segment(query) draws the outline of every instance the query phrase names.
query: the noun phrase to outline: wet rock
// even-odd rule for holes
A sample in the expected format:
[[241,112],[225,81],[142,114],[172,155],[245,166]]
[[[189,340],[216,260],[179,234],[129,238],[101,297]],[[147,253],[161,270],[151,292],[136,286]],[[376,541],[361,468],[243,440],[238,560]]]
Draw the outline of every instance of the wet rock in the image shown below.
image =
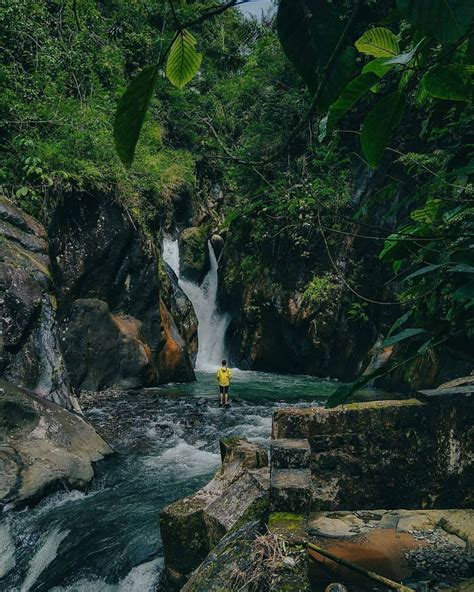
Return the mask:
[[[54,213],[49,230],[54,282],[58,289],[58,315],[63,335],[62,345],[67,354],[67,365],[75,388],[89,388],[81,382],[84,375],[95,377],[91,380],[105,390],[123,383],[125,388],[152,386],[160,381],[159,368],[166,371],[167,380],[186,380],[190,377],[183,377],[182,368],[175,364],[170,368],[164,367],[160,355],[169,343],[161,320],[160,305],[161,284],[158,264],[159,256],[134,225],[126,211],[118,204],[99,195],[81,193],[66,197]],[[104,348],[111,356],[109,363],[115,369],[108,371],[106,359],[97,365],[96,360],[72,353],[88,340],[93,350],[101,344],[104,322],[108,332],[115,333],[114,344],[110,351],[103,342]],[[77,315],[76,301],[92,300],[104,302],[110,311],[111,318],[102,310],[102,320],[96,328],[87,315]],[[88,336],[80,336],[79,319],[85,320],[84,331]],[[130,354],[130,364],[122,354],[126,349]],[[71,317],[75,326],[71,329],[69,325]],[[116,330],[112,326],[112,321],[117,325]]]
[[38,397],[3,380],[0,383],[0,504],[19,504],[39,497],[55,487],[84,487],[93,477],[92,464],[111,452],[109,447],[83,418],[51,402]]
[[56,302],[53,292],[46,231],[36,220],[25,214],[8,200],[0,195],[0,312],[2,319],[2,339],[0,339],[0,374],[6,378],[33,391],[40,396],[44,397],[68,408],[80,409],[72,393],[59,347],[56,322]]
[[177,586],[182,586],[192,572],[203,560],[212,548],[230,530],[250,519],[264,514],[267,508],[268,474],[268,458],[265,450],[243,438],[231,438],[221,442],[222,465],[214,478],[203,488],[191,496],[178,501],[164,508],[160,514],[160,528],[162,536],[167,580]]
[[195,376],[189,352],[187,348],[186,343],[180,334],[170,313],[162,299],[160,302],[160,308],[163,331],[165,342],[158,359],[159,383],[173,382],[187,382],[195,380]]
[[166,282],[163,283],[161,295],[164,303],[169,311],[179,333],[186,345],[190,357],[193,363],[195,362],[198,350],[198,321],[194,310],[192,304],[178,284],[178,279],[170,266],[164,263],[166,274]]
[[132,317],[112,314],[107,303],[96,299],[78,299],[72,305],[67,323],[62,333],[64,358],[69,371],[71,380],[75,387],[92,391],[113,388],[123,389],[140,387],[144,384],[152,384],[155,378],[151,352],[141,333],[141,322]]
[[224,240],[222,236],[218,234],[213,234],[210,240],[215,253],[217,258],[219,258],[220,254],[221,254],[224,247]]
[[191,281],[198,283],[202,281],[207,273],[210,265],[209,254],[207,244],[207,226],[201,227],[191,227],[186,229],[181,233],[179,238],[180,246],[180,272],[182,276]]

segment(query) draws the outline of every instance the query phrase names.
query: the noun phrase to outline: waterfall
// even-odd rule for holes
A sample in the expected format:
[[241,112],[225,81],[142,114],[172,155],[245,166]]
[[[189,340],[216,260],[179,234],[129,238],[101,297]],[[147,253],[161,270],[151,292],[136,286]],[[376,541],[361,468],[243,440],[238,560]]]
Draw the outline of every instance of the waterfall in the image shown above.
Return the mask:
[[181,277],[179,266],[180,258],[178,241],[165,236],[163,240],[163,259],[171,267],[178,279],[178,284],[192,303],[198,322],[198,350],[196,365],[196,370],[214,370],[225,356],[225,334],[230,321],[229,315],[220,313],[217,308],[218,274],[218,262],[212,244],[208,241],[210,268],[200,285]]

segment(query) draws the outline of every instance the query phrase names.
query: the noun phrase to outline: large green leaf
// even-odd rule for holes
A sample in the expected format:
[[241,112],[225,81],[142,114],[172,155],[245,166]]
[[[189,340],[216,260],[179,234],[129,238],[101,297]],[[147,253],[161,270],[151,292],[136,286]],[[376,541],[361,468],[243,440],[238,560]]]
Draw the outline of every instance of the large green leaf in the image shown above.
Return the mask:
[[151,99],[158,75],[158,65],[145,67],[130,84],[119,101],[114,122],[114,139],[117,152],[120,158],[125,165],[130,165],[133,161],[136,146],[147,110]]
[[325,406],[327,408],[333,408],[343,403],[359,390],[377,378],[386,374],[387,370],[380,368],[373,372],[362,376],[352,383],[344,384],[338,387],[335,391],[329,398]]
[[433,265],[428,265],[422,268],[421,268],[407,276],[402,280],[404,282],[415,278],[421,276],[425,275],[434,271],[439,268],[444,266],[446,264],[431,264]]
[[384,151],[394,131],[398,126],[402,118],[405,109],[406,99],[403,91],[397,91],[382,98],[372,109],[368,114],[363,122],[361,136],[361,147],[369,165],[373,168],[378,168]]
[[382,58],[377,58],[367,63],[363,68],[362,72],[363,74],[371,72],[375,73],[378,77],[382,77],[393,68],[394,65],[388,63],[386,57]]
[[408,328],[403,330],[395,335],[391,336],[384,340],[382,344],[383,347],[394,345],[402,341],[404,341],[417,335],[420,335],[427,332],[423,329],[419,328]]
[[200,68],[202,60],[202,54],[196,51],[197,40],[188,30],[184,29],[177,33],[176,37],[169,52],[166,67],[166,75],[170,82],[178,88],[183,88],[186,84],[192,80]]
[[474,4],[473,0],[397,0],[397,6],[411,24],[427,34],[442,42],[448,43],[452,43],[456,41],[467,32],[474,17]]
[[382,27],[377,27],[366,31],[355,43],[356,49],[360,52],[377,58],[382,57],[390,58],[396,56],[400,53],[400,50],[397,38],[390,30]]
[[421,83],[424,91],[431,96],[440,99],[469,102],[472,98],[473,88],[474,67],[457,64],[452,64],[450,65],[439,65],[434,67],[423,76]]
[[[344,23],[325,0],[281,0],[278,8],[277,19],[277,29],[280,42],[285,53],[307,85],[311,92],[315,92],[324,70],[331,57],[344,29]],[[332,68],[325,86],[321,102],[321,107],[328,107],[339,95],[341,91],[353,75],[355,68],[355,53],[352,47],[344,47]]]
[[329,111],[326,128],[329,133],[332,130],[337,122],[342,118],[363,95],[370,90],[373,85],[376,84],[379,78],[375,73],[370,72],[365,74],[362,74],[348,83],[335,103],[332,104]]

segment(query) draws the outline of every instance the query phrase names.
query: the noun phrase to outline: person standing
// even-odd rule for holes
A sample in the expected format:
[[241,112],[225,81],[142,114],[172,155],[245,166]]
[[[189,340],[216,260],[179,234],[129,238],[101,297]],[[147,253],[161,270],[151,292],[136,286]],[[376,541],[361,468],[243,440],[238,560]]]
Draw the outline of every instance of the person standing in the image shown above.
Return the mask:
[[218,369],[216,373],[216,377],[218,382],[220,392],[220,396],[219,407],[230,407],[228,400],[229,389],[230,383],[232,379],[232,370],[227,367],[227,361],[222,359],[221,365]]

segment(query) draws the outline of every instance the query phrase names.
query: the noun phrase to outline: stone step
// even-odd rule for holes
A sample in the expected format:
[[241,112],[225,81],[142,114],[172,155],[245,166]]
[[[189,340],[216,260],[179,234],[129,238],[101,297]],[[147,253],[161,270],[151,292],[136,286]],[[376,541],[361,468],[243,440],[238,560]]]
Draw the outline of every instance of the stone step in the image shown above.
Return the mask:
[[272,469],[298,469],[309,468],[311,450],[308,440],[304,439],[274,439],[271,443],[271,465]]
[[312,489],[311,472],[309,468],[299,469],[278,469],[274,468],[271,473],[270,490],[270,504],[272,512],[283,512],[307,515],[311,509],[312,493]]

